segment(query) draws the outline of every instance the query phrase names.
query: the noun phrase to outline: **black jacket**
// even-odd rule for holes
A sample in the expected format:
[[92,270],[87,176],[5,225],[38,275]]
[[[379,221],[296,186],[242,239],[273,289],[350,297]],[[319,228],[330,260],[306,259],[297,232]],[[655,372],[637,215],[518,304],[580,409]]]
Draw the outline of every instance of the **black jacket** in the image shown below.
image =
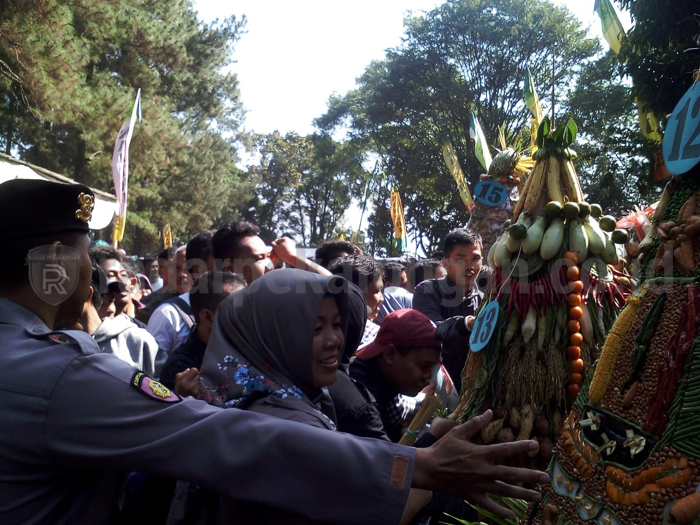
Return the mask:
[[159,380],[168,388],[173,389],[175,384],[175,375],[189,368],[196,368],[200,370],[206,348],[206,344],[198,337],[196,327],[191,332],[187,340],[170,353],[162,369]]
[[437,338],[443,342],[442,361],[456,388],[459,392],[461,385],[461,376],[469,350],[469,339],[471,332],[467,329],[464,318],[475,314],[483,298],[483,294],[475,285],[465,296],[457,292],[457,287],[447,277],[422,282],[414,289],[413,308],[421,312],[437,325]]

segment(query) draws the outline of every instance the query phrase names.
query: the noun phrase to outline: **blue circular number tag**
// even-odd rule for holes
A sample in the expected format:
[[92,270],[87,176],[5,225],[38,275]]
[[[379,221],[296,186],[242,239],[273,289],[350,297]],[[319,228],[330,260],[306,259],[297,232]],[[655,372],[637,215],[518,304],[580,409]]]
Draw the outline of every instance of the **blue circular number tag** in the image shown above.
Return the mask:
[[488,206],[497,206],[504,203],[508,196],[508,190],[501,184],[493,180],[482,180],[477,183],[474,191],[475,197],[478,201]]
[[700,82],[695,82],[677,104],[667,124],[662,147],[664,161],[669,172],[675,175],[681,175],[692,169],[700,160]]
[[470,338],[470,350],[473,352],[479,352],[487,345],[491,338],[495,329],[498,320],[499,312],[499,305],[497,301],[491,301],[481,312],[475,321],[473,329]]

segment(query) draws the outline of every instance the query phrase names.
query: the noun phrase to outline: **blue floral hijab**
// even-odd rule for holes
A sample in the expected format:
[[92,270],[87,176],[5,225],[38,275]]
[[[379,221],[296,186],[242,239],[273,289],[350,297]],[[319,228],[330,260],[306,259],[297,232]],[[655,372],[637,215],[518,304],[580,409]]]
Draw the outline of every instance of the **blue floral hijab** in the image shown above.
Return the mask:
[[315,325],[323,299],[329,295],[335,296],[341,316],[343,333],[347,333],[348,313],[348,282],[337,276],[329,277],[295,269],[281,269],[267,273],[249,286],[230,295],[218,307],[213,331],[204,356],[201,373],[204,388],[202,397],[209,403],[224,407],[248,408],[252,403],[263,400],[275,405],[305,412],[318,418],[325,427],[335,429],[333,404],[326,390],[314,387],[312,376],[312,345]]

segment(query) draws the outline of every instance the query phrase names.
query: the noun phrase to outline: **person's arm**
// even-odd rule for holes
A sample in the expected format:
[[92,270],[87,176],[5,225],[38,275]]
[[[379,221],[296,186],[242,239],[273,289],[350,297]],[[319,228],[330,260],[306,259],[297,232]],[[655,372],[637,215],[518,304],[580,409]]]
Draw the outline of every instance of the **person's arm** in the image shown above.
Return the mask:
[[297,255],[296,246],[295,242],[291,238],[285,237],[272,241],[271,245],[273,249],[273,254],[286,263],[295,268],[312,272],[328,276],[332,275],[330,271],[314,262]]
[[523,499],[530,501],[541,501],[541,493],[515,486],[518,483],[531,485],[549,483],[551,478],[545,473],[534,470],[502,466],[506,459],[537,449],[538,445],[536,441],[521,441],[492,445],[477,445],[469,441],[493,420],[493,412],[489,410],[484,413],[456,427],[430,447],[416,449],[416,460],[413,475],[412,486],[463,498],[500,517],[515,519],[513,512],[499,505],[489,498],[488,494]]
[[[53,389],[44,424],[48,451],[53,462],[68,468],[85,468],[141,471],[188,481],[240,500],[260,503],[305,516],[309,520],[342,524],[374,523],[380,525],[399,523],[409,492],[415,456],[414,450],[375,440],[361,439],[344,434],[238,409],[220,409],[190,398],[182,400],[169,392],[156,391],[166,396],[165,400],[150,388],[146,377],[139,388],[132,385],[135,369],[108,354],[73,359]],[[272,480],[285,480],[281,490],[270,490]],[[359,500],[364,504],[355,509]]]
[[437,300],[432,288],[433,283],[429,283],[415,287],[413,298],[413,308],[426,315],[437,326],[437,338],[447,345],[455,344],[461,342],[470,337],[474,321],[474,316],[456,316],[448,318],[444,318]]
[[[324,522],[343,524],[377,524],[400,523],[410,487],[439,491],[468,499],[499,515],[512,515],[486,498],[485,492],[526,499],[541,499],[539,493],[506,483],[548,483],[549,477],[537,471],[498,466],[505,458],[537,448],[537,442],[525,441],[480,447],[468,441],[493,419],[490,412],[454,429],[429,449],[414,449],[376,440],[360,438],[236,409],[220,409],[190,398],[184,400],[144,380],[137,382],[136,370],[109,354],[76,357],[53,388],[43,422],[47,451],[54,463],[67,467],[142,471],[186,480],[245,501],[258,502]],[[270,480],[294,480],[281,490],[270,490]]]

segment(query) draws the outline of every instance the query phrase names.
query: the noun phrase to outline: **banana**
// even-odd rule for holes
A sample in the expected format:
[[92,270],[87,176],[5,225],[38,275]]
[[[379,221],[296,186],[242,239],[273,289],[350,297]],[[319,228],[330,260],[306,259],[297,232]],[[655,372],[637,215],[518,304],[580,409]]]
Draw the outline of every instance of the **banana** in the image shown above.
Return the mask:
[[531,212],[535,209],[541,197],[546,184],[546,173],[548,160],[542,160],[537,163],[531,176],[533,180],[532,184],[525,199],[524,209]]
[[518,218],[524,207],[526,197],[529,193],[534,177],[534,169],[528,177],[522,190],[520,193],[520,197],[514,208],[513,218],[514,222]]
[[573,163],[569,160],[565,160],[563,163],[564,171],[571,187],[573,191],[574,202],[583,202],[583,196],[582,191]]
[[548,161],[547,170],[547,185],[550,201],[564,202],[560,186],[560,164],[558,159],[553,155],[551,155]]

